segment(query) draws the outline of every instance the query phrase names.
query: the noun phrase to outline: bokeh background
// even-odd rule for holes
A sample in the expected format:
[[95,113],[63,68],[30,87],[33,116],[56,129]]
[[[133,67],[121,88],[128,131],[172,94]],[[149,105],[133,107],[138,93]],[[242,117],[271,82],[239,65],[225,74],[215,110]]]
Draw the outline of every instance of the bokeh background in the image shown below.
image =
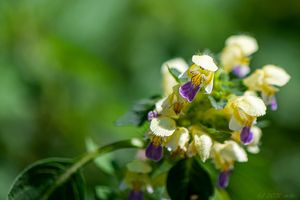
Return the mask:
[[[279,1],[269,0],[184,0],[161,1],[157,0],[144,1],[140,0],[59,0],[0,0],[0,7],[0,199],[5,199],[10,185],[17,174],[27,165],[39,159],[56,156],[75,157],[85,151],[85,139],[90,136],[98,145],[143,134],[140,129],[115,127],[114,122],[118,117],[128,110],[135,100],[161,93],[160,67],[163,62],[174,57],[182,57],[189,61],[194,53],[208,49],[217,54],[222,50],[225,39],[232,34],[247,33],[257,38],[261,50],[253,55],[252,63],[253,69],[269,63],[284,67],[292,77],[288,85],[284,87],[278,95],[279,109],[266,117],[271,120],[263,135],[261,153],[250,157],[248,164],[238,164],[233,175],[228,191],[233,199],[296,199],[300,197],[300,108],[299,104],[300,96],[300,2],[292,0]],[[91,194],[93,186],[102,184],[110,177],[91,166],[86,172]],[[131,160],[132,152],[117,153],[118,159]]]

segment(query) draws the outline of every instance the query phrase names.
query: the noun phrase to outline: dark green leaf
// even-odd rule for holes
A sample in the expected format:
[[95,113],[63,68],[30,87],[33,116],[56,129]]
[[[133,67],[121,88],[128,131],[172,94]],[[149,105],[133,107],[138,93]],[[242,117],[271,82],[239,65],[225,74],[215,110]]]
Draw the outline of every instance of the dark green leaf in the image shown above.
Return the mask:
[[211,104],[214,108],[218,110],[222,109],[226,106],[227,102],[227,101],[226,99],[222,99],[218,101],[213,97],[212,96],[208,96],[208,98]]
[[14,182],[9,192],[8,196],[8,200],[48,200],[66,200],[68,199],[81,200],[85,199],[85,189],[84,180],[80,172],[74,173],[66,182],[61,185],[57,185],[54,190],[52,190],[57,183],[57,180],[72,164],[71,160],[68,159],[54,158],[39,161],[33,164],[24,170],[17,178]]
[[181,73],[181,71],[180,73],[177,69],[173,68],[170,68],[168,65],[168,70],[169,72],[175,80],[179,83],[180,83],[179,76]]
[[231,137],[231,133],[230,131],[226,131],[218,130],[214,128],[206,128],[206,134],[207,132],[210,136],[211,137],[215,140],[221,143],[223,143],[223,142]]
[[147,120],[147,116],[148,112],[154,109],[155,105],[159,98],[159,96],[154,96],[148,99],[144,99],[139,101],[135,104],[133,105],[132,109],[128,112],[126,113],[116,121],[116,125],[119,126],[132,125],[136,126],[140,126]]
[[167,190],[172,200],[176,200],[193,199],[193,197],[196,199],[206,200],[213,195],[214,191],[212,183],[209,175],[207,171],[202,168],[202,167],[196,159],[183,159],[176,163],[171,169],[168,175],[167,180]]

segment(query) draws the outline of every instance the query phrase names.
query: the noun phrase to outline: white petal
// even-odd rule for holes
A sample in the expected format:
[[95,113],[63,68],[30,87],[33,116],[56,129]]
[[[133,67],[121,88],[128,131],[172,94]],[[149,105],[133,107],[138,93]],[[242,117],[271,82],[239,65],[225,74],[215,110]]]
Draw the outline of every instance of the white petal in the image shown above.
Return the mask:
[[169,136],[173,134],[176,128],[176,124],[174,120],[170,118],[166,117],[160,117],[152,119],[150,124],[150,128],[154,135],[158,136],[163,137]]
[[265,115],[266,111],[266,107],[263,101],[259,98],[254,96],[248,95],[243,95],[245,96],[238,97],[234,102],[236,106],[242,110],[247,114],[251,116],[255,116],[256,117],[260,116]]
[[290,79],[290,77],[285,70],[281,68],[274,65],[267,65],[263,67],[263,70],[265,74],[265,79],[266,83],[270,84],[271,85],[282,86],[286,84]]
[[230,161],[247,162],[248,160],[247,155],[244,149],[235,142],[233,141],[226,141],[224,144],[224,148],[222,149],[220,153],[221,153],[222,157],[226,160],[230,162]]
[[207,94],[210,94],[212,92],[213,86],[213,81],[214,81],[213,77],[211,81],[210,81],[208,85],[206,85],[205,90]]
[[201,158],[203,162],[204,162],[209,158],[211,150],[212,144],[212,140],[208,135],[204,134],[199,136],[198,135],[194,135],[195,146],[197,151]]
[[252,37],[245,35],[236,35],[229,37],[226,41],[226,45],[229,46],[239,46],[242,50],[244,54],[248,56],[252,54],[258,50],[258,45],[256,39]]
[[262,134],[262,133],[261,129],[255,126],[254,125],[251,129],[251,131],[253,134],[253,139],[251,143],[247,145],[247,150],[251,153],[255,154],[259,152],[259,147],[260,141]]
[[229,129],[234,131],[238,131],[242,129],[243,127],[243,125],[238,122],[234,116],[232,116],[229,123]]
[[163,63],[161,69],[163,76],[163,90],[164,96],[166,96],[172,93],[172,90],[175,85],[178,84],[176,80],[174,78],[170,73],[168,68],[172,69],[172,68],[177,70],[181,73],[181,77],[182,75],[188,68],[188,66],[186,62],[181,58],[176,58]]
[[210,71],[214,72],[218,70],[218,68],[211,57],[207,55],[194,55],[192,58],[193,63],[194,63],[198,66],[199,66],[204,69]]
[[189,133],[187,129],[183,127],[180,127],[175,130],[175,131],[170,137],[167,143],[166,142],[166,147],[171,151],[173,151],[177,149],[178,147],[183,150],[186,151],[186,145],[188,142],[190,138],[189,137]]

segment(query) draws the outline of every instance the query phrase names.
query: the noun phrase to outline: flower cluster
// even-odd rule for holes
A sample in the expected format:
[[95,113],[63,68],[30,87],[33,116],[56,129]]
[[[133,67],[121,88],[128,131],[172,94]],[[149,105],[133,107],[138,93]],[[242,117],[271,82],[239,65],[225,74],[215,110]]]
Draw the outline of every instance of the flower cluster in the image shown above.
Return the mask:
[[247,151],[251,153],[258,153],[262,132],[260,128],[256,126],[258,118],[266,114],[267,106],[271,106],[271,110],[276,110],[277,106],[275,95],[279,88],[289,81],[290,77],[283,69],[274,65],[266,65],[250,74],[250,56],[259,49],[255,38],[244,35],[230,36],[226,42],[218,62],[209,55],[201,54],[193,55],[190,67],[183,59],[179,58],[168,61],[162,65],[163,85],[163,97],[155,105],[155,109],[147,113],[150,124],[148,135],[150,142],[145,152],[147,158],[156,161],[162,160],[164,152],[169,152],[171,156],[180,157],[188,157],[199,156],[203,163],[210,158],[219,171],[218,186],[224,188],[229,184],[229,177],[233,170],[235,162],[247,162]]

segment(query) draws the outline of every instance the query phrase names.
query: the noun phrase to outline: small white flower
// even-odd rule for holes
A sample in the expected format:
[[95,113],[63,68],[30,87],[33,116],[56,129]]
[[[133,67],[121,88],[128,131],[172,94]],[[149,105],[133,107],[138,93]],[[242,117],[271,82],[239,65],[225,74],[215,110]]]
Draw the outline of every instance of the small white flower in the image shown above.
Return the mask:
[[229,37],[225,42],[227,46],[236,46],[240,47],[243,53],[247,56],[251,55],[252,54],[258,50],[258,45],[256,39],[252,37],[245,35],[236,35]]
[[187,151],[187,149],[186,147],[189,140],[190,139],[189,132],[186,128],[182,127],[178,127],[173,134],[168,138],[167,139],[166,145],[165,145],[170,151],[174,151],[178,148],[179,148],[184,151]]
[[161,137],[171,136],[175,131],[176,127],[176,124],[174,120],[170,118],[162,116],[161,117],[155,118],[151,120],[150,125],[150,129],[153,133],[155,135]]
[[204,163],[210,156],[211,149],[212,145],[212,140],[208,135],[204,134],[200,135],[194,135],[194,143],[195,149],[196,149],[198,154],[201,158],[201,159]]
[[230,129],[235,131],[239,130],[243,127],[247,126],[250,127],[256,119],[255,118],[266,114],[266,107],[263,101],[259,98],[248,94],[243,96],[237,97],[230,99],[226,107],[232,115],[229,123],[229,127]]
[[226,169],[227,170],[233,168],[234,163],[235,161],[240,162],[247,162],[248,160],[247,155],[244,149],[235,142],[233,141],[225,141],[224,144],[219,143],[215,142],[212,148],[212,157],[217,168],[222,170]]

